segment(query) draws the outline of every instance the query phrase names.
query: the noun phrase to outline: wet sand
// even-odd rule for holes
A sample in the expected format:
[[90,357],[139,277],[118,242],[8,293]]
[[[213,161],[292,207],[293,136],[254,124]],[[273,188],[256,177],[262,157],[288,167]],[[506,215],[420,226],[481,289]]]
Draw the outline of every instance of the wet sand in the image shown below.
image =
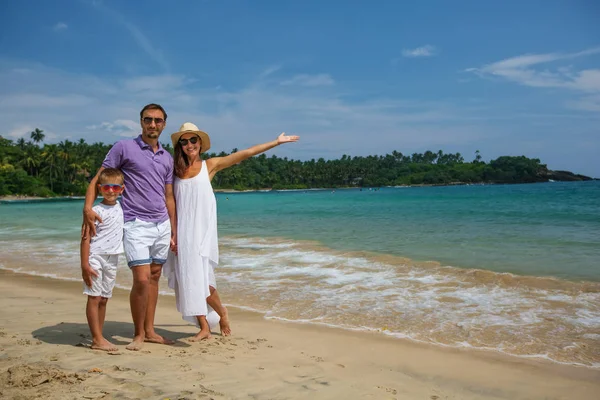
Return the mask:
[[89,349],[90,337],[85,318],[85,300],[80,283],[17,274],[0,269],[0,398],[88,399],[135,398],[160,399],[247,399],[356,399],[594,399],[600,392],[600,370],[511,357],[491,352],[447,349],[390,338],[375,333],[353,332],[318,326],[265,320],[261,315],[231,308],[233,335],[225,338],[216,333],[208,341],[189,343],[184,339],[196,332],[195,327],[184,323],[175,309],[173,296],[160,296],[156,319],[158,332],[177,341],[173,346],[147,344],[140,353],[124,350],[133,332],[127,291],[118,290],[109,302],[104,334],[119,347],[119,351],[111,354]]

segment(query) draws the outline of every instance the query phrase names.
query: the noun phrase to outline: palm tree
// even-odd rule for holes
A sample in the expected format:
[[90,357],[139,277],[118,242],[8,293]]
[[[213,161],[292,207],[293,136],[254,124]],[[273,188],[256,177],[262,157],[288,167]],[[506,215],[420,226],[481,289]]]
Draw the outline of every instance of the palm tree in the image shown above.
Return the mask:
[[23,151],[25,149],[26,145],[25,139],[22,137],[15,142],[21,151]]
[[39,128],[35,128],[35,130],[31,132],[30,137],[36,145],[37,144],[38,144],[44,140],[45,136],[42,129],[41,131]]
[[20,162],[21,166],[32,176],[39,177],[39,168],[41,164],[41,151],[38,147],[28,144],[25,148],[23,156]]
[[48,179],[50,186],[50,190],[53,191],[54,189],[54,183],[59,176],[58,163],[59,165],[61,154],[60,156],[60,151],[57,145],[46,145],[42,154],[42,158],[44,163],[43,171]]

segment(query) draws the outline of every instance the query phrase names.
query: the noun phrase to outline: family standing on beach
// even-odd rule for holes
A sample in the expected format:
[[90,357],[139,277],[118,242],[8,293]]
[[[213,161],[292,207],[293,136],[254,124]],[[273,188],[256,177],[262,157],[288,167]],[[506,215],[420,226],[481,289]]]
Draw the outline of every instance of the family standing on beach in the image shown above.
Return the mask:
[[[145,342],[172,344],[172,341],[159,335],[153,327],[158,297],[158,284],[163,268],[170,287],[175,290],[177,307],[184,319],[196,324],[201,330],[190,341],[210,338],[211,327],[218,323],[222,334],[229,335],[231,331],[227,310],[222,304],[216,288],[215,271],[219,261],[217,228],[216,201],[210,181],[220,171],[281,144],[298,141],[299,137],[282,134],[275,140],[225,156],[202,160],[201,155],[210,148],[210,137],[190,122],[183,124],[178,132],[171,134],[175,158],[161,146],[158,140],[166,125],[167,114],[159,104],[147,104],[140,113],[142,133],[137,138],[118,141],[110,150],[97,173],[88,186],[83,212],[81,263],[84,291],[88,298],[86,313],[92,337],[92,349],[111,351],[118,349],[104,337],[102,332],[108,300],[114,288],[119,247],[111,247],[115,237],[121,238],[128,265],[133,275],[130,303],[134,329],[134,339],[125,347],[130,350],[140,350]],[[99,191],[103,198],[102,203],[93,207]],[[121,205],[116,199],[122,193]]]

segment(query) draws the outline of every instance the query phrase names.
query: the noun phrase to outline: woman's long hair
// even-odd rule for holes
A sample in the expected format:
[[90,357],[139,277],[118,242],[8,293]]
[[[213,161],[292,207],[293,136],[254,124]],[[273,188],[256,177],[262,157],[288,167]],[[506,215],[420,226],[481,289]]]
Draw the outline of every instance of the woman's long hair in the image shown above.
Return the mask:
[[185,173],[189,166],[189,161],[187,156],[184,152],[180,143],[178,141],[174,150],[174,167],[175,173],[177,177],[182,178],[185,174]]

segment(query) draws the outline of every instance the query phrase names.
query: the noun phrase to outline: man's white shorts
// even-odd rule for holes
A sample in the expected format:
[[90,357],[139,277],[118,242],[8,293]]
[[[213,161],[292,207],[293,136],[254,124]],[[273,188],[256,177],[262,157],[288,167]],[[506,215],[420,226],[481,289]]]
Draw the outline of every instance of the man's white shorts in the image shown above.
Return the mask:
[[136,219],[135,220],[124,223],[124,236],[123,240],[125,253],[129,267],[150,264],[165,264],[170,246],[171,234],[170,220],[159,223],[147,222]]
[[84,289],[83,293],[89,296],[100,296],[106,298],[111,298],[116,279],[118,260],[119,255],[105,255],[91,254],[89,257],[89,263],[91,267],[98,275],[97,277],[92,277],[92,286],[88,287],[84,282]]

